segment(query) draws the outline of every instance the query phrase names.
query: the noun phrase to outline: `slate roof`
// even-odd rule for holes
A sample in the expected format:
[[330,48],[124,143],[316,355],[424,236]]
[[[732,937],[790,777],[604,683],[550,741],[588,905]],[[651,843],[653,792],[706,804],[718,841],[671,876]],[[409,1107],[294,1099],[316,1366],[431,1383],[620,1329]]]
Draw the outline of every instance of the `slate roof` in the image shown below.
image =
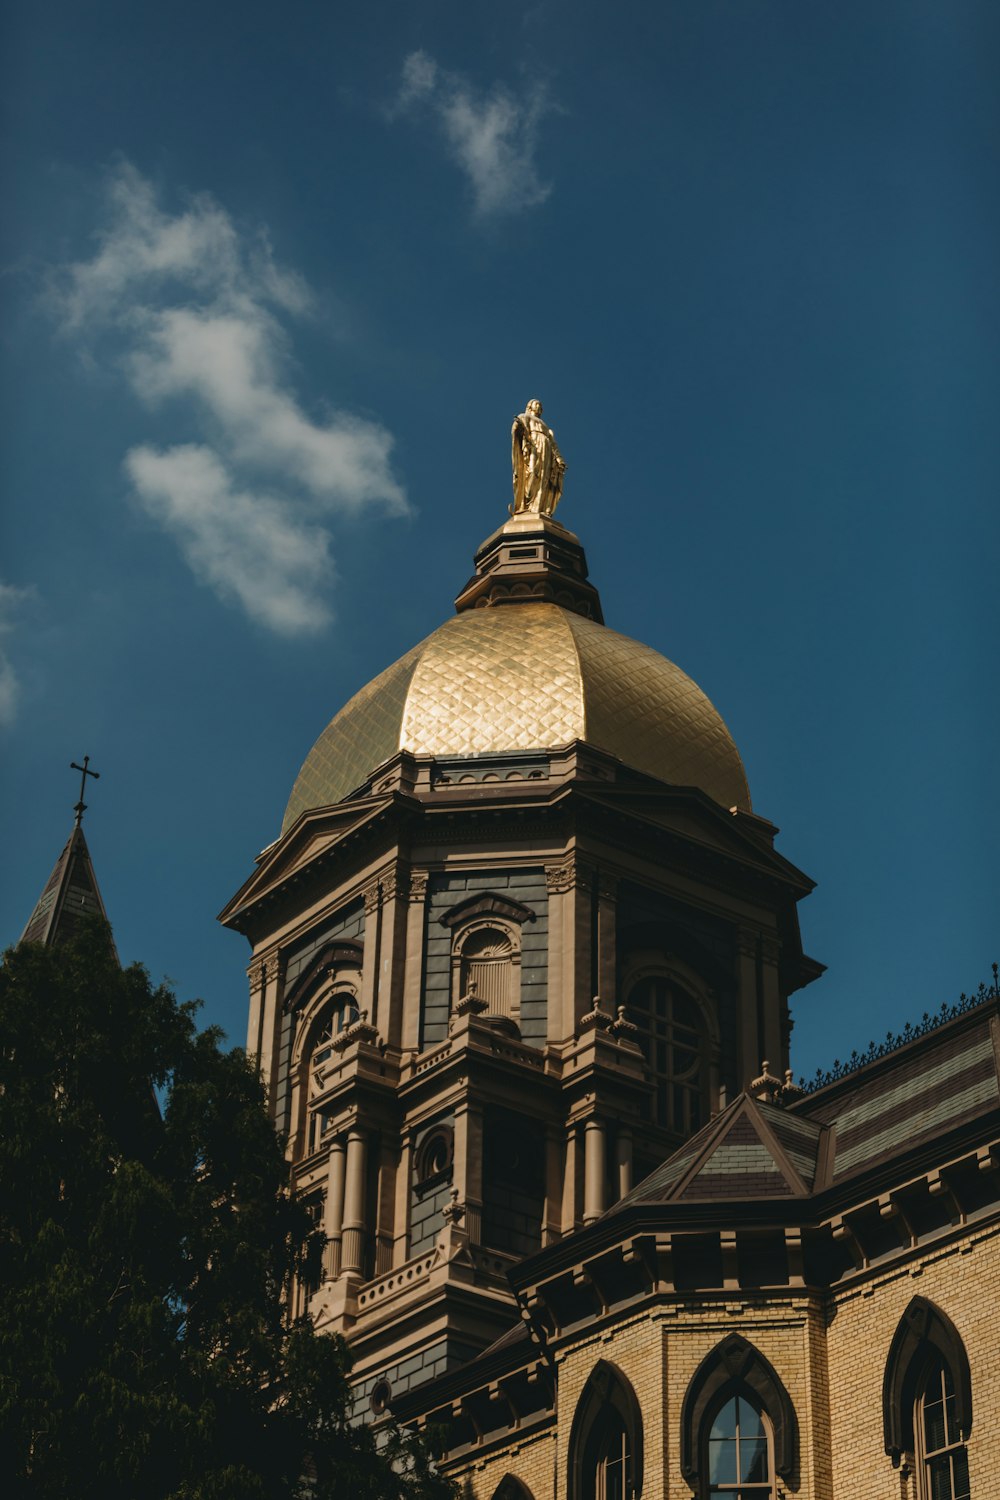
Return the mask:
[[636,1204],[803,1197],[813,1188],[822,1128],[812,1122],[788,1118],[783,1110],[743,1093],[671,1157],[614,1206],[612,1213]]
[[84,917],[96,915],[107,918],[82,826],[76,825],[63,849],[19,941],[39,943],[50,948],[72,942]]
[[931,1142],[1000,1112],[1000,1006],[993,995],[981,1006],[784,1108],[743,1093],[608,1211],[607,1218],[635,1205],[801,1199],[883,1167]]

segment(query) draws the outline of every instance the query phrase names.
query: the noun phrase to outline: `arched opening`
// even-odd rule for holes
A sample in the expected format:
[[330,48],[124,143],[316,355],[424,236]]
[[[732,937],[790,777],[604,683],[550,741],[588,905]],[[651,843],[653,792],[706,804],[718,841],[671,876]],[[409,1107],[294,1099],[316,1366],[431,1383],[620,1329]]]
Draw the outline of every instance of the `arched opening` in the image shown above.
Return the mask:
[[[359,1012],[354,989],[344,989],[336,992],[320,1006],[310,1026],[304,1051],[305,1069],[305,1096],[307,1107],[321,1094],[325,1086],[326,1073],[334,1055],[334,1045],[339,1035],[358,1018]],[[319,1149],[329,1124],[327,1116],[309,1107],[306,1152]]]
[[787,1391],[771,1364],[750,1342],[735,1333],[720,1342],[701,1362],[687,1389],[681,1411],[681,1471],[693,1490],[699,1497],[729,1496],[736,1500],[769,1500],[775,1493],[777,1478],[793,1481],[797,1460],[798,1437],[795,1411]]
[[508,932],[496,925],[481,925],[460,936],[456,944],[459,961],[459,995],[473,993],[487,1005],[486,1015],[510,1018],[514,1015],[513,994],[513,969],[514,945]]
[[517,1477],[507,1474],[493,1492],[492,1500],[534,1500],[532,1493]]
[[971,1373],[964,1344],[954,1324],[936,1304],[918,1296],[911,1300],[898,1325],[889,1349],[883,1385],[883,1410],[885,1447],[895,1466],[903,1462],[914,1470],[919,1500],[966,1500],[969,1494],[967,1443],[972,1427]]
[[572,1500],[640,1500],[643,1480],[643,1432],[641,1414],[632,1386],[617,1367],[601,1360],[591,1374],[579,1399],[570,1436],[569,1474]]
[[627,995],[627,1014],[638,1029],[637,1040],[644,1054],[654,1091],[651,1103],[653,1122],[662,1129],[687,1137],[695,1133],[707,1119],[709,1082],[708,1049],[704,1023],[699,1006],[691,994],[671,976],[660,974],[639,978]]

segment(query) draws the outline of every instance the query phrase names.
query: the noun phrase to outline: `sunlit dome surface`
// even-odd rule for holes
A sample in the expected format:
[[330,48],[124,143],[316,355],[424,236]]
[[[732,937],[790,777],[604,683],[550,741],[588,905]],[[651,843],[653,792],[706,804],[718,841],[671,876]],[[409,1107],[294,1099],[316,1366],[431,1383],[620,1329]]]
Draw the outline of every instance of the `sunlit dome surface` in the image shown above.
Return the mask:
[[419,756],[458,757],[550,749],[579,738],[668,783],[698,787],[723,806],[750,810],[749,790],[740,756],[724,722],[706,696],[683,671],[654,650],[555,603],[521,602],[498,608],[472,609],[452,617],[354,696],[323,731],[306,760],[292,790],[284,818],[283,832],[306,810],[337,803],[365,782],[376,767],[403,749]]

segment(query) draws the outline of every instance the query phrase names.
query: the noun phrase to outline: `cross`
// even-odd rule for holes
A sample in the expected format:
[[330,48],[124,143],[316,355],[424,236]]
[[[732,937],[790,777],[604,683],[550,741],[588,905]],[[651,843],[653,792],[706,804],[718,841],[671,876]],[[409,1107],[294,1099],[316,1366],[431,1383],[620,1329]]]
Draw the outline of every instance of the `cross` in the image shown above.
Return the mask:
[[86,806],[84,799],[86,780],[88,776],[98,780],[101,774],[89,769],[89,755],[84,755],[82,766],[73,761],[70,768],[81,771],[81,782],[80,799],[74,808],[76,815],[76,826],[80,826]]

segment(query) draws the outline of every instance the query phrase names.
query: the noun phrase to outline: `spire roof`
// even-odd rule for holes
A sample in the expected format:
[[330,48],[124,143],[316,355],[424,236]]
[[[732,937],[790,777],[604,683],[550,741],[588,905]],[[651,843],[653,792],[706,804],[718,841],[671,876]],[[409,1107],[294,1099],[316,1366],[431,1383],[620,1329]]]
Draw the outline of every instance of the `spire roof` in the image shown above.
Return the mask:
[[95,915],[108,919],[94,872],[90,854],[79,820],[75,825],[37,902],[20,940],[50,947],[62,945],[72,941],[83,918]]

